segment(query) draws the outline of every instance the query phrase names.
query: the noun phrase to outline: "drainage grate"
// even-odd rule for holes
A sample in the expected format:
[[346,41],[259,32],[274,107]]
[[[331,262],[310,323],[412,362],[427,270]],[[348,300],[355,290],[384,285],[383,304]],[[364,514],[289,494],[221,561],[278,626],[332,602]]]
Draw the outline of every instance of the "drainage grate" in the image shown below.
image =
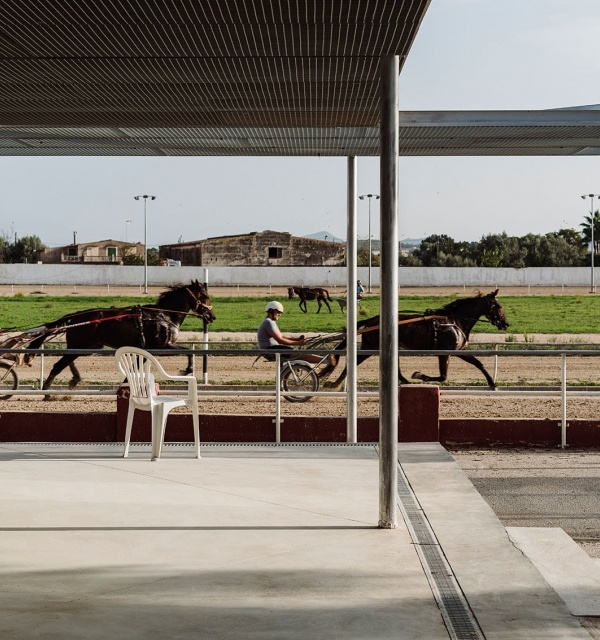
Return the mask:
[[450,637],[454,640],[485,640],[485,637],[475,618],[431,527],[400,465],[399,464],[398,483],[399,506],[427,577]]
[[[350,443],[328,442],[287,442],[283,443],[267,442],[201,442],[201,447],[252,447],[257,448],[261,447],[276,448],[307,448],[312,447],[323,448],[374,448],[374,443]],[[165,443],[166,446],[172,443]]]

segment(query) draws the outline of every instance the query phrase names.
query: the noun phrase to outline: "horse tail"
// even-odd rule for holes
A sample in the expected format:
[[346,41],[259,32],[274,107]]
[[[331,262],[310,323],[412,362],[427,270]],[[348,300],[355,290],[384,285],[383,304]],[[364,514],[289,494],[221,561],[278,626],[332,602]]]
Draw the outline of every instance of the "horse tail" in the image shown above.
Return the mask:
[[[72,317],[77,314],[69,314],[59,319],[36,328],[26,331],[21,334],[22,337],[26,337],[30,332],[33,336],[32,340],[24,343],[24,348],[31,349],[39,349],[44,342],[50,337],[56,333],[56,330],[66,326],[70,323]],[[25,362],[28,363],[32,361],[35,356],[28,354],[25,358]]]
[[326,289],[325,288],[325,293],[328,301],[333,301],[331,297],[330,296],[329,291]]
[[[46,340],[53,332],[52,329],[55,327],[50,327],[50,324],[35,328],[27,331],[21,334],[20,338],[26,338],[26,334],[30,333],[34,336],[32,340],[23,343],[22,348],[31,349],[39,349]],[[32,354],[26,354],[23,359],[24,364],[30,365],[35,356]]]
[[[334,348],[337,351],[341,351],[345,349],[347,345],[347,335],[345,335],[341,341],[341,342],[337,344]],[[336,354],[336,355],[339,359],[339,355]]]
[[[39,349],[49,336],[50,335],[48,332],[44,331],[42,334],[29,343],[25,345],[25,348],[30,349]],[[30,362],[34,356],[29,353],[26,357],[26,362]]]

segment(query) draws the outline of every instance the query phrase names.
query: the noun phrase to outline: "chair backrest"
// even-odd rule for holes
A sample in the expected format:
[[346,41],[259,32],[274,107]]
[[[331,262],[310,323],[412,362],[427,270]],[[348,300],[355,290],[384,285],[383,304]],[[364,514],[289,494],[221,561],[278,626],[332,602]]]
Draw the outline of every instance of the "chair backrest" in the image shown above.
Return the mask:
[[130,397],[137,402],[146,403],[151,402],[152,397],[156,395],[155,378],[151,370],[153,366],[162,372],[162,368],[153,356],[147,352],[141,349],[133,347],[120,347],[115,354],[115,359],[118,367],[122,374],[126,376],[127,381],[130,387]]

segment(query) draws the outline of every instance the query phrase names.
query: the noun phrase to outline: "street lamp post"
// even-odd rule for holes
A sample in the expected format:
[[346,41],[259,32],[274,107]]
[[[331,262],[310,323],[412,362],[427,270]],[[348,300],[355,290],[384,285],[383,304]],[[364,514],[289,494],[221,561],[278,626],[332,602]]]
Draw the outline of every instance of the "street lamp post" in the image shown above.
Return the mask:
[[369,246],[368,269],[368,293],[371,293],[371,273],[372,257],[372,253],[371,220],[371,200],[373,197],[377,200],[380,199],[380,196],[376,194],[366,194],[358,196],[362,201],[365,197],[368,198],[368,232]]
[[148,262],[147,239],[147,201],[149,197],[152,201],[156,199],[156,197],[152,195],[140,195],[134,197],[135,200],[144,199],[144,294],[148,294],[148,279],[147,274]]
[[590,198],[590,226],[591,248],[591,286],[590,293],[596,293],[594,268],[595,254],[594,221],[594,214],[593,205],[594,197],[599,198],[600,195],[596,194],[589,194],[587,195],[582,195],[581,198],[585,200],[586,198]]

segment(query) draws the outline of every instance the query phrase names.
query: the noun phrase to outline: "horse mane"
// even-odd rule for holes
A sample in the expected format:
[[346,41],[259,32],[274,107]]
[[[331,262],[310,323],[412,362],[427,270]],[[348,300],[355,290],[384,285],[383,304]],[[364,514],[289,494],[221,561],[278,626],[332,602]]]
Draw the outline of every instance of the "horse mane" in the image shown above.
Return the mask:
[[475,301],[480,300],[483,296],[482,292],[477,294],[478,295],[467,298],[460,298],[453,301],[433,311],[434,314],[440,313],[440,315],[450,315],[454,312],[461,311]]
[[[163,304],[167,302],[174,296],[178,294],[183,290],[195,284],[193,281],[190,285],[181,283],[179,284],[172,285],[164,291],[160,293],[156,304]],[[204,289],[201,284],[202,290]]]

